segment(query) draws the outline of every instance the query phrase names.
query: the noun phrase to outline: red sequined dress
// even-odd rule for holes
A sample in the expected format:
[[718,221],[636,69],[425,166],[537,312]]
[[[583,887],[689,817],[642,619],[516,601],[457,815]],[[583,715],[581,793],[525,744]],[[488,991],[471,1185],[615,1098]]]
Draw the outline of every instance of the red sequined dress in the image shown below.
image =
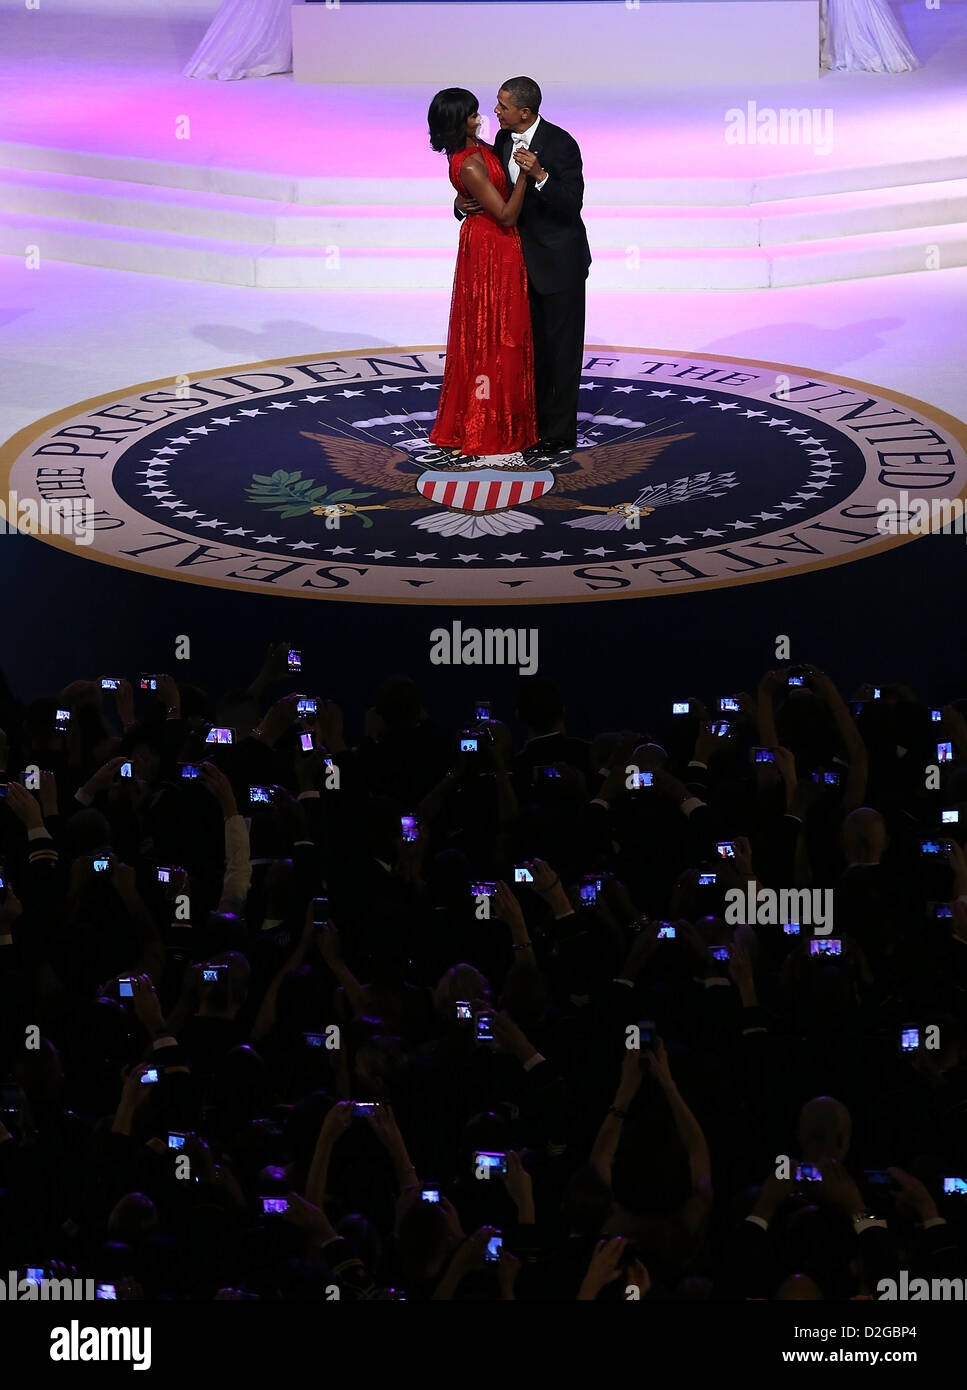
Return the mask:
[[[518,452],[537,442],[533,371],[533,348],[526,271],[518,229],[501,226],[489,213],[483,211],[467,216],[461,226],[452,297],[444,375],[436,422],[429,437],[434,444],[458,448],[465,455],[491,455]],[[486,145],[471,145],[450,157],[449,174],[452,185],[462,196],[470,196],[459,175],[467,156],[478,152],[486,164],[488,176],[502,198],[509,197],[508,180],[497,156]]]

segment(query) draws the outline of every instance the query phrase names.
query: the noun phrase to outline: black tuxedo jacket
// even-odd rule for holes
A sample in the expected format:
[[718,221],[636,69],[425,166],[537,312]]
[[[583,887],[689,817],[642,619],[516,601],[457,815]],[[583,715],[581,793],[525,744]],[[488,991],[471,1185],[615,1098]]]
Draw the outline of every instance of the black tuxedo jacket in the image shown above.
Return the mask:
[[[542,190],[538,191],[530,179],[517,225],[520,235],[530,285],[537,294],[549,294],[574,287],[587,278],[591,257],[586,230],[581,217],[584,189],[581,154],[577,142],[565,131],[541,117],[530,148],[549,177]],[[510,131],[499,130],[493,148],[510,181],[509,166],[513,145]]]

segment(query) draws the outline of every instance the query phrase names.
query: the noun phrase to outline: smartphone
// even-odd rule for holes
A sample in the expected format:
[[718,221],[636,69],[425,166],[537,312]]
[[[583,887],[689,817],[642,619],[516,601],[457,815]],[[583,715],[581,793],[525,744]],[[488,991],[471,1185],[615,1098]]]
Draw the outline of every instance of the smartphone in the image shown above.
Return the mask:
[[929,711],[930,722],[942,722],[943,716],[942,709],[938,708],[931,708]]
[[724,945],[720,945],[708,948],[713,959],[722,962],[728,962],[730,958],[729,947]]
[[872,696],[873,700],[880,700],[882,695],[881,688],[877,687],[873,687]]
[[945,763],[953,760],[952,742],[948,741],[944,741],[936,743],[936,755],[938,763]]
[[814,939],[810,941],[810,956],[831,955],[838,956],[842,954],[842,939],[829,937],[822,939]]
[[838,787],[841,783],[842,774],[837,771],[821,771],[813,771],[810,775],[812,782],[821,785]]
[[377,1103],[371,1102],[353,1102],[353,1113],[354,1117],[363,1117],[374,1114],[377,1108]]
[[320,896],[313,898],[312,903],[313,924],[316,926],[323,926],[327,924],[330,918],[330,909],[328,896]]
[[920,841],[920,848],[921,854],[925,856],[932,855],[942,855],[950,852],[950,841],[933,838],[925,838]]
[[476,1019],[476,1024],[475,1039],[479,1042],[487,1042],[492,1041],[494,1037],[492,1017],[488,1014],[479,1014]]
[[71,716],[70,710],[58,709],[55,712],[55,729],[60,732],[66,732]]
[[123,762],[120,771],[120,775],[122,778],[131,779],[133,774],[131,761]]
[[471,1002],[466,1001],[456,1001],[455,1005],[457,1021],[471,1021],[473,1016]]
[[425,1187],[421,1189],[421,1201],[436,1204],[440,1203],[440,1194],[438,1189],[430,1187]]
[[797,936],[800,934],[800,924],[797,922],[783,923],[783,934]]
[[699,872],[698,877],[698,887],[711,887],[717,884],[717,872]]
[[302,655],[300,650],[290,649],[287,656],[287,667],[290,672],[297,672],[302,670]]
[[723,697],[719,702],[719,708],[721,713],[740,712],[740,702],[734,697]]
[[550,779],[561,779],[562,774],[558,768],[552,765],[541,765],[534,768],[534,772],[535,780],[543,778]]
[[117,691],[120,687],[120,680],[117,678],[102,678],[100,682],[100,689],[108,691]]
[[727,840],[726,841],[716,842],[716,850],[719,856],[725,859],[733,859],[736,857],[735,852],[735,841]]
[[157,682],[157,678],[152,676],[142,675],[140,679],[140,689],[143,691],[151,691],[156,692],[158,688]]
[[730,737],[734,726],[728,721],[714,721],[711,726],[711,730],[714,735],[718,737]]
[[156,1084],[159,1079],[159,1072],[158,1068],[149,1068],[141,1075],[141,1085],[147,1085]]
[[474,718],[478,721],[490,721],[492,717],[491,712],[492,706],[490,700],[479,700],[475,702],[475,713]]
[[234,731],[232,728],[220,727],[212,727],[206,736],[206,744],[234,744]]
[[514,883],[534,883],[533,873],[525,866],[514,866]]
[[475,1170],[481,1167],[485,1167],[498,1174],[505,1175],[507,1171],[507,1162],[506,1153],[490,1151],[476,1151],[473,1156]]
[[25,1276],[27,1280],[39,1285],[47,1278],[44,1267],[31,1267],[27,1266],[25,1272]]
[[93,859],[93,873],[110,873],[110,860],[106,858],[97,858]]
[[249,796],[250,804],[255,805],[271,805],[273,800],[273,788],[266,786],[257,786],[253,785],[249,787]]
[[308,1046],[316,1048],[325,1048],[325,1035],[317,1032],[303,1032],[303,1039]]
[[751,750],[754,763],[759,764],[775,764],[775,754],[766,748],[760,747],[756,747]]
[[280,1215],[285,1213],[288,1209],[288,1203],[286,1198],[278,1197],[263,1197],[261,1198],[263,1214],[270,1215]]
[[502,1235],[498,1233],[491,1237],[488,1243],[485,1258],[487,1262],[495,1262],[499,1261],[499,1255],[503,1244]]
[[959,824],[959,809],[943,809],[941,815],[941,824]]
[[181,778],[188,780],[198,779],[200,777],[201,769],[199,765],[184,762],[181,766]]
[[967,1179],[960,1177],[943,1177],[943,1193],[946,1196],[961,1195],[967,1195]]
[[95,1291],[95,1298],[99,1300],[106,1300],[117,1301],[117,1290],[116,1285],[109,1283],[97,1283]]
[[916,1026],[905,1026],[901,1027],[900,1042],[901,1051],[906,1052],[918,1050],[920,1045],[919,1036],[919,1028]]
[[687,715],[691,713],[691,701],[681,701],[672,703],[672,715]]
[[133,998],[134,988],[134,977],[119,977],[119,998]]
[[297,713],[301,715],[311,714],[314,715],[317,713],[317,699],[314,697],[300,697],[297,703]]
[[801,666],[794,666],[789,669],[789,673],[787,679],[787,686],[797,688],[805,687],[806,683],[805,668]]
[[631,774],[631,790],[638,790],[654,786],[654,774],[650,771],[639,771]]
[[166,866],[159,866],[157,870],[157,882],[160,884],[170,884],[172,869]]
[[459,744],[460,752],[475,754],[479,751],[478,744],[478,736],[474,733],[466,733],[461,736]]
[[314,751],[314,739],[311,731],[303,731],[300,735],[301,752],[306,753],[310,753]]
[[471,895],[475,898],[481,896],[485,896],[491,898],[495,896],[497,890],[497,886],[495,882],[475,882],[471,884]]
[[794,1172],[794,1178],[796,1182],[822,1182],[822,1175],[818,1166],[801,1163],[796,1165]]
[[178,1151],[184,1148],[187,1136],[186,1133],[170,1131],[167,1136],[167,1146],[169,1150]]
[[664,924],[659,927],[658,936],[658,940],[667,939],[676,940],[676,926],[669,924]]
[[401,828],[402,838],[405,843],[410,843],[416,841],[418,837],[419,827],[416,817],[412,815],[403,815],[401,818]]
[[598,880],[585,882],[580,886],[579,895],[580,902],[584,905],[592,905],[596,904],[598,896]]
[[226,977],[228,970],[228,965],[224,963],[212,964],[204,965],[202,969],[202,977],[203,983],[210,984],[218,983]]

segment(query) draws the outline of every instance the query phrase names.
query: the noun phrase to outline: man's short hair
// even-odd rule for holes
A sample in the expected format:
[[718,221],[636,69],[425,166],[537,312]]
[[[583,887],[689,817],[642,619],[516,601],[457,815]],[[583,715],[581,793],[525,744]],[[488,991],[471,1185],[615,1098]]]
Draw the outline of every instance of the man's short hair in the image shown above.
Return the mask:
[[524,76],[520,76],[509,79],[503,83],[501,89],[507,92],[519,108],[529,108],[534,114],[538,114],[542,99],[542,94],[539,85],[531,78]]

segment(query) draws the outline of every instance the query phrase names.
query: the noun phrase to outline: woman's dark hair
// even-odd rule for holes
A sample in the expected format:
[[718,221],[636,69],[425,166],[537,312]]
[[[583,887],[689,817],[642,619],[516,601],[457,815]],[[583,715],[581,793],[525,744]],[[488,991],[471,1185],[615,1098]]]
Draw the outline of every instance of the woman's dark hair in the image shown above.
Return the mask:
[[437,93],[432,100],[428,112],[428,123],[431,148],[437,152],[445,152],[449,157],[464,146],[466,139],[466,120],[479,112],[478,98],[468,90],[459,88],[447,88]]

